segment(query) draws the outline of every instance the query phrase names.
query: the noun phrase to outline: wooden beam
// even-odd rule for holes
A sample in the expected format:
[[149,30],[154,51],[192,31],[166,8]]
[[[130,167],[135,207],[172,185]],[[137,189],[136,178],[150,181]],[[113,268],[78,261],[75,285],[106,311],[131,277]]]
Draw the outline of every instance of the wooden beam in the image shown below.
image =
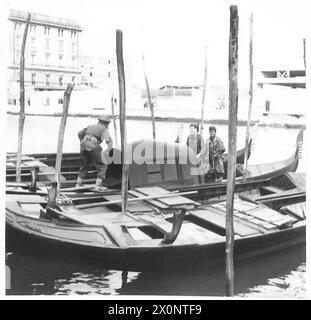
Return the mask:
[[124,72],[123,49],[123,35],[121,30],[116,30],[116,44],[117,66],[118,73],[119,91],[119,108],[120,128],[121,150],[122,176],[121,198],[122,200],[122,211],[124,214],[127,212],[128,190],[128,181],[129,167],[127,153],[127,149],[126,118],[126,95],[125,76]]
[[253,13],[251,13],[250,16],[250,21],[249,42],[249,102],[248,117],[246,131],[245,144],[244,165],[243,180],[246,180],[249,149],[250,131],[250,127],[252,110],[253,100]]
[[71,93],[73,89],[72,83],[68,84],[66,90],[64,94],[63,111],[59,130],[58,139],[58,143],[56,159],[55,170],[56,170],[55,175],[55,180],[57,183],[57,191],[59,192],[60,188],[61,176],[61,164],[63,148],[63,143],[66,124],[67,120],[69,105]]
[[156,137],[155,125],[154,112],[154,107],[151,100],[151,96],[150,91],[149,84],[147,76],[145,64],[145,59],[143,54],[142,61],[143,59],[144,78],[145,76],[146,89],[148,98],[148,102],[151,114],[152,126],[152,132],[153,138],[155,141]]
[[234,292],[234,267],[233,263],[234,243],[233,213],[234,197],[236,169],[236,145],[237,123],[238,99],[238,26],[239,22],[238,13],[238,9],[236,5],[230,5],[230,24],[229,47],[229,114],[228,137],[228,159],[227,182],[226,216],[226,296],[233,296]]
[[24,79],[25,57],[24,58],[25,53],[25,49],[29,24],[30,24],[31,14],[28,14],[27,17],[24,31],[21,50],[20,63],[20,110],[19,123],[18,138],[17,151],[16,174],[16,181],[17,183],[21,182],[21,162],[22,146],[23,136],[25,117],[25,94]]
[[306,73],[306,40],[307,39],[303,38],[303,58],[305,71]]
[[[160,195],[143,196],[138,198],[131,198],[126,201],[128,202],[144,201],[147,200],[158,199],[174,197],[187,195],[196,194],[197,194],[197,191],[190,191],[188,192],[176,193],[172,193]],[[123,200],[122,199],[118,200],[113,200],[104,202],[90,203],[78,205],[74,206],[80,209],[84,209],[96,207],[103,205],[107,206],[108,205],[122,204]]]

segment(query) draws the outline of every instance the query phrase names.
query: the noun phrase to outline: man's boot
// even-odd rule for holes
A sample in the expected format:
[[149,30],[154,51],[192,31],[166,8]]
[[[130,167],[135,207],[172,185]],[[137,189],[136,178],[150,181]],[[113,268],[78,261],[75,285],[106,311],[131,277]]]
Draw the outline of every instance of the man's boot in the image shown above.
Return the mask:
[[83,179],[79,176],[78,176],[75,187],[77,188],[83,186]]
[[98,192],[103,192],[107,190],[107,188],[103,186],[102,185],[103,179],[99,178],[97,178],[96,181],[95,185],[94,190]]

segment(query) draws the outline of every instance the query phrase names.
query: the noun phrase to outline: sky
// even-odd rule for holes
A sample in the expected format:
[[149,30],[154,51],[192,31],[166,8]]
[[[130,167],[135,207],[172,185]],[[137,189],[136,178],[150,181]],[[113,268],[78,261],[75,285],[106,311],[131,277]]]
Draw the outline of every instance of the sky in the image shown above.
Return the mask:
[[[204,67],[204,53],[207,46],[208,68],[208,83],[221,84],[227,82],[228,70],[229,7],[233,2],[223,0],[86,0],[55,0],[51,1],[41,0],[8,0],[6,7],[78,20],[83,28],[81,35],[81,50],[83,54],[108,57],[115,56],[115,29],[121,29],[123,33],[124,49],[124,58],[130,67],[131,81],[141,84],[143,80],[142,53],[145,55],[147,73],[151,87],[155,87],[165,84],[199,84],[203,83]],[[263,0],[259,1],[241,0],[233,3],[238,5],[239,15],[239,78],[241,86],[247,85],[248,77],[249,16],[252,10],[254,17],[254,59],[255,71],[264,68],[290,66],[303,67],[302,50],[302,38],[306,36],[307,25],[308,1],[297,0],[289,1]]]

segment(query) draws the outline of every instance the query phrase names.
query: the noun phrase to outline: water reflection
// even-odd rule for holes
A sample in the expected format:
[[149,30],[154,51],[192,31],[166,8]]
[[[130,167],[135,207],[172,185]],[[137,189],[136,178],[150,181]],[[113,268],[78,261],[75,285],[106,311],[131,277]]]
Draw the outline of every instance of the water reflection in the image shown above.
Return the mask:
[[[11,288],[6,294],[37,295],[41,294],[52,295],[66,295],[70,294],[85,295],[99,294],[104,295],[151,295],[204,296],[225,296],[225,271],[224,266],[215,268],[205,268],[196,264],[190,269],[165,272],[130,272],[118,270],[109,270],[99,266],[89,265],[84,261],[79,263],[75,261],[70,263],[55,259],[47,259],[40,256],[26,256],[17,253],[7,254],[7,264],[10,268],[12,277]],[[283,297],[303,298],[305,294],[304,280],[305,266],[305,246],[300,246],[266,256],[235,263],[235,294],[247,297]]]

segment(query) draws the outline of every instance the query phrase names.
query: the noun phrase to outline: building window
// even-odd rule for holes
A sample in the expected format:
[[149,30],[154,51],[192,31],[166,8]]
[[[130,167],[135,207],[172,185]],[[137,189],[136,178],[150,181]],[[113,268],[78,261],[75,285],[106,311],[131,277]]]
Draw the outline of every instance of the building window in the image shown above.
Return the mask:
[[72,68],[75,68],[76,66],[76,57],[74,56],[72,56]]
[[19,64],[20,62],[21,54],[21,50],[19,49],[17,50],[16,51],[16,63]]
[[35,63],[35,55],[36,57],[35,53],[31,53],[31,65],[34,65]]
[[31,39],[31,47],[34,48],[36,47],[36,39],[37,38],[33,37]]
[[108,71],[108,78],[110,78],[110,71]]
[[71,37],[72,39],[76,39],[76,33],[78,33],[74,30],[71,30]]
[[59,51],[63,51],[63,40],[59,40]]
[[63,65],[63,55],[61,54],[59,54],[59,67],[62,67]]
[[16,31],[20,31],[21,29],[21,27],[22,23],[20,22],[15,22],[15,29]]
[[49,86],[50,84],[50,74],[46,74],[46,86]]
[[59,78],[59,86],[63,86],[63,75],[60,75]]
[[36,84],[36,74],[34,73],[32,74],[31,75],[31,84],[34,85]]
[[63,37],[63,29],[58,29],[58,37]]
[[16,36],[15,41],[15,47],[17,48],[21,48],[21,37],[20,36]]
[[44,29],[44,33],[45,35],[49,35],[50,33],[50,27],[45,27]]
[[76,51],[76,43],[74,42],[72,42],[72,53],[75,53]]
[[48,66],[49,66],[49,63],[50,53],[45,53],[45,65]]
[[36,29],[36,25],[30,24],[29,30],[30,28],[30,33],[35,33]]
[[50,39],[45,39],[45,45],[46,43],[45,49],[48,50],[50,49]]

